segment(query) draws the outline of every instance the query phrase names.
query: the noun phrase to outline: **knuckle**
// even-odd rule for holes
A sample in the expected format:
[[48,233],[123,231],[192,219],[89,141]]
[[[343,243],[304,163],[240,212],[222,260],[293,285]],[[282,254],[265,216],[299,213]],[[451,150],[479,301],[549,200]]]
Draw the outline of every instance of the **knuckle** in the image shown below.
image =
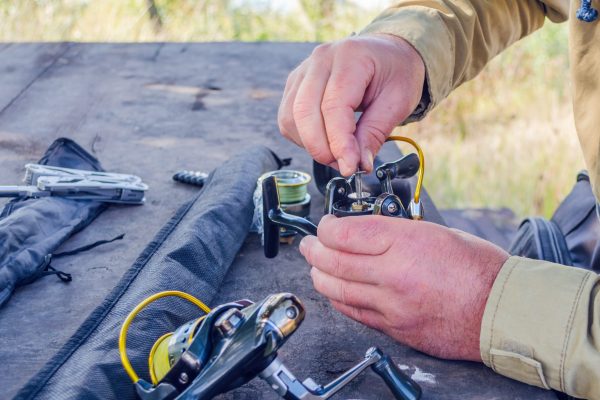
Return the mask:
[[293,118],[289,118],[289,114],[283,112],[278,114],[278,123],[281,134],[285,137],[289,139],[293,135],[291,134],[292,130],[292,129],[295,125]]
[[340,96],[337,95],[338,91],[336,88],[332,88],[328,87],[326,92],[321,103],[320,109],[323,114],[330,114],[335,113],[347,107],[342,103]]
[[313,102],[300,99],[297,99],[293,104],[292,108],[292,112],[293,116],[296,121],[303,121],[310,118],[314,115],[316,111]]
[[311,54],[311,58],[322,58],[328,56],[330,52],[332,47],[330,43],[323,43],[314,48]]
[[357,151],[355,148],[351,137],[340,133],[340,134],[330,136],[330,145],[332,154],[336,155],[340,157],[348,154],[352,154]]
[[311,278],[313,282],[313,285],[316,291],[324,295],[323,291],[324,287],[323,286],[322,280],[321,280],[317,271],[316,268],[312,267],[310,271]]
[[344,40],[343,40],[338,43],[339,52],[343,54],[348,54],[354,56],[363,49],[363,45],[358,41],[352,38],[348,38]]
[[284,92],[284,95],[288,93],[291,89],[295,82],[298,74],[297,70],[293,70],[295,71],[290,72],[286,80]]
[[332,273],[334,276],[341,277],[343,276],[343,264],[341,260],[341,256],[339,252],[335,251],[334,251],[331,257],[331,265]]
[[357,321],[362,322],[364,318],[364,311],[360,309],[353,307],[349,309],[349,317]]
[[355,300],[354,294],[349,285],[343,281],[339,281],[339,289],[340,301],[345,304],[350,306],[355,305],[352,300]]
[[318,162],[325,165],[335,161],[335,159],[327,147],[317,143],[311,141],[307,141],[304,145],[307,152]]
[[382,126],[389,125],[388,123],[382,121],[382,123],[372,122],[365,122],[365,131],[367,136],[367,140],[372,143],[381,146],[385,141],[389,133],[382,128]]
[[[304,246],[304,247],[302,251],[302,254],[308,263],[309,265],[313,266],[315,265],[314,261],[314,252],[310,245]],[[311,268],[311,270],[311,276],[313,272]]]

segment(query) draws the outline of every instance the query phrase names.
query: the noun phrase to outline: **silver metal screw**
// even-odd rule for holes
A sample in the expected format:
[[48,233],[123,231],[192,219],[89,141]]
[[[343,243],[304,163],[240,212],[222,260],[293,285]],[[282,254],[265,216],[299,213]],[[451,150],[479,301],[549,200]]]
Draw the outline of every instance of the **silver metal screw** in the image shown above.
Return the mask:
[[179,375],[179,381],[180,383],[185,385],[189,381],[189,377],[188,377],[187,373],[183,372]]
[[288,307],[286,310],[286,316],[290,319],[295,319],[297,316],[297,310],[296,308],[292,306],[293,307]]
[[387,210],[390,214],[394,214],[398,211],[398,207],[397,204],[392,202],[387,206]]
[[356,198],[358,205],[362,205],[363,188],[362,187],[362,176],[364,172],[359,170],[355,174],[355,180]]

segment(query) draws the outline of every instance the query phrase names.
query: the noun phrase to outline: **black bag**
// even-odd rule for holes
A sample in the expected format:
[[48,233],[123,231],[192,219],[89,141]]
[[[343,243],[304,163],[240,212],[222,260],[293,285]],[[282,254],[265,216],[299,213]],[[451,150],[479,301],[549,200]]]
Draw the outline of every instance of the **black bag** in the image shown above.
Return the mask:
[[550,220],[539,217],[529,218],[523,221],[510,248],[510,254],[535,259],[544,260],[570,266],[578,267],[600,272],[600,254],[598,238],[600,238],[600,223],[597,211],[597,203],[590,184],[589,177],[585,171],[578,174],[576,184],[570,193],[560,205]]
[[[17,198],[7,203],[0,214],[0,306],[4,305],[16,287],[29,283],[45,275],[55,274],[64,281],[70,281],[70,275],[54,270],[50,264],[53,252],[72,235],[85,227],[107,207],[105,203],[83,200],[76,200],[53,197],[46,197],[41,199]],[[70,139],[60,138],[51,145],[38,163],[46,165],[97,171],[103,171],[99,161]]]

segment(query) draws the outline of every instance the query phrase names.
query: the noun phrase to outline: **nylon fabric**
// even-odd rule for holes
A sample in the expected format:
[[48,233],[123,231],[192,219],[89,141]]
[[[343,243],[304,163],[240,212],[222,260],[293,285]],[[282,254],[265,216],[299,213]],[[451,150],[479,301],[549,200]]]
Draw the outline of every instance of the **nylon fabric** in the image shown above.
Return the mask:
[[[136,399],[132,383],[121,365],[117,345],[119,330],[128,313],[142,300],[152,294],[166,290],[179,290],[189,293],[203,301],[210,303],[248,232],[254,209],[252,197],[257,179],[265,172],[279,168],[276,158],[266,147],[253,147],[234,157],[210,174],[205,185],[195,197],[181,207],[173,217],[159,232],[103,303],[90,316],[61,350],[17,395],[17,399]],[[136,372],[149,381],[147,358],[153,344],[161,335],[198,316],[199,312],[196,307],[179,299],[166,298],[154,303],[133,320],[127,339],[128,355]]]
[[[46,275],[44,271],[48,264],[47,257],[72,235],[86,226],[108,206],[102,203],[90,201],[65,199],[56,197],[47,197],[39,199],[17,198],[7,203],[0,214],[0,307],[7,302],[15,288]],[[86,170],[103,171],[99,161],[70,139],[60,138],[51,145],[38,163],[40,164]]]
[[600,270],[600,259],[595,256],[598,252],[600,232],[600,221],[596,212],[596,202],[587,173],[583,172],[577,176],[577,181],[572,190],[560,205],[550,220],[539,217],[529,218],[523,221],[509,251],[513,255],[521,256],[534,259],[550,261],[555,263],[598,271]]

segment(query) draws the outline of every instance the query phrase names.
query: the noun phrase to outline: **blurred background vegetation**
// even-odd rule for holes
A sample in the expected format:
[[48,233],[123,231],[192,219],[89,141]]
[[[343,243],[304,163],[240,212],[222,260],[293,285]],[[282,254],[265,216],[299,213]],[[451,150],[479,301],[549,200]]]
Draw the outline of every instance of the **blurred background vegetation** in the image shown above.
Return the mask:
[[[400,132],[419,139],[427,157],[426,185],[436,201],[443,207],[511,207],[520,217],[532,214],[549,216],[574,182],[576,172],[584,166],[573,124],[570,100],[566,26],[548,23],[540,31],[523,40],[494,60],[477,79],[462,86],[437,108],[425,121],[402,128]],[[151,41],[325,41],[338,39],[360,30],[392,0],[209,0],[0,0],[0,41],[111,41],[128,42]]]

